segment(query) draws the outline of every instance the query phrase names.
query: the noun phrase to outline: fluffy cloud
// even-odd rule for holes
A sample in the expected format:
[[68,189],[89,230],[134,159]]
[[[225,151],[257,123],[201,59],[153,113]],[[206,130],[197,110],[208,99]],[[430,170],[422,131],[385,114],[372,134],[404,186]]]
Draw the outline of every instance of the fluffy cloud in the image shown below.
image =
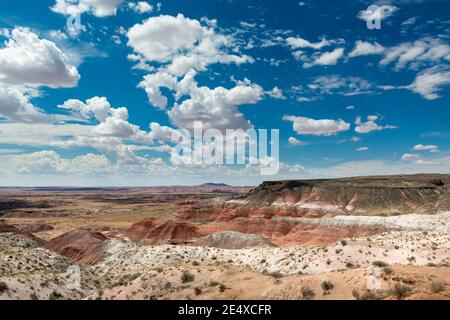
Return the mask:
[[[166,176],[171,172],[161,159],[157,158],[140,158],[138,162],[132,163],[123,160],[119,160],[114,162],[104,155],[94,154],[90,153],[71,158],[64,158],[55,151],[40,151],[35,153],[5,156],[0,156],[0,173],[4,174],[6,179],[9,176],[24,176],[28,177],[39,176],[49,176],[54,177],[58,176],[81,177],[87,177],[92,176],[98,179],[105,176],[112,177],[116,176],[125,177],[128,175],[143,175]],[[98,185],[100,182],[94,180],[94,184]],[[73,185],[72,181],[67,184]]]
[[172,123],[181,128],[192,129],[194,121],[202,121],[205,128],[214,128],[223,131],[227,129],[248,129],[252,127],[251,123],[244,118],[243,114],[238,111],[237,107],[243,105],[254,104],[261,100],[264,92],[260,86],[247,82],[243,82],[230,89],[219,87],[212,89],[205,86],[199,88],[196,84],[190,88],[190,98],[186,99],[180,104],[176,104],[168,113],[170,119]]
[[314,43],[299,37],[287,37],[286,42],[292,49],[307,48],[318,50],[322,49],[324,47],[328,46],[332,44],[333,43],[326,39],[322,39],[320,42]]
[[302,142],[296,138],[294,137],[289,137],[288,142],[292,145],[298,145],[302,144]]
[[369,94],[374,93],[372,84],[366,80],[358,77],[343,77],[339,75],[330,75],[328,76],[321,76],[314,78],[313,82],[307,86],[312,92],[321,95],[328,95],[335,94],[347,96],[351,96],[365,94]]
[[7,33],[8,39],[3,48],[0,49],[0,83],[11,85],[46,86],[54,88],[61,87],[73,87],[77,85],[80,76],[76,68],[70,64],[66,55],[52,42],[47,40],[41,39],[29,29],[18,27]]
[[385,66],[395,62],[395,69],[401,69],[408,66],[413,69],[416,69],[422,65],[433,64],[450,61],[450,46],[440,39],[428,37],[412,42],[408,42],[387,48],[384,52],[384,58],[380,61],[380,65]]
[[129,8],[136,12],[140,14],[148,13],[152,11],[153,11],[153,6],[148,3],[149,2],[144,1],[140,1],[138,2],[129,2],[128,4]]
[[167,142],[178,142],[179,140],[182,136],[180,132],[172,128],[166,126],[162,126],[158,123],[152,122],[150,125],[150,139],[158,141],[162,143]]
[[141,142],[150,141],[147,133],[139,129],[139,127],[128,122],[129,117],[127,108],[112,108],[106,97],[95,97],[87,100],[86,103],[79,100],[73,99],[68,100],[58,107],[62,109],[69,110],[74,113],[78,113],[85,119],[90,119],[93,117],[101,123],[94,128],[94,132],[100,136],[112,137],[131,140],[137,142]]
[[70,99],[66,101],[61,105],[58,106],[59,108],[69,110],[74,113],[79,113],[83,119],[90,119],[92,115],[100,122],[105,121],[111,113],[111,106],[109,102],[106,97],[93,97],[95,98],[88,99],[85,103],[79,100],[75,99]]
[[28,101],[32,98],[23,88],[11,87],[3,87],[0,83],[0,119],[3,117],[9,120],[14,121],[27,123],[40,122],[47,122],[51,121],[50,117],[41,110]]
[[19,27],[12,30],[3,30],[3,35],[8,37],[4,47],[0,48],[0,116],[13,121],[26,122],[48,122],[52,119],[29,101],[33,98],[39,96],[39,88],[44,86],[53,88],[64,87],[72,87],[76,86],[80,78],[77,68],[70,64],[66,55],[52,42],[47,40],[41,39],[29,29]]
[[[292,54],[296,60],[303,62],[303,68],[309,68],[320,65],[325,66],[335,65],[344,55],[344,48],[336,48],[329,52],[325,52],[319,51],[323,48],[333,45],[341,45],[345,43],[345,40],[342,39],[328,40],[324,38],[321,41],[314,43],[299,37],[289,37],[285,39],[285,43],[293,50]],[[311,54],[307,52],[310,48],[314,52]]]
[[357,148],[356,151],[363,152],[369,151],[369,148],[367,147],[359,147],[361,148]]
[[304,66],[305,68],[309,68],[317,65],[328,66],[337,64],[338,60],[343,57],[344,53],[344,49],[342,48],[337,48],[330,52],[327,52],[319,54],[313,55],[312,59],[313,60],[309,62],[305,62]]
[[410,161],[418,158],[418,156],[414,154],[410,154],[406,153],[407,154],[403,154],[401,158],[404,161]]
[[351,58],[359,56],[372,55],[377,54],[381,54],[385,49],[384,47],[377,43],[372,44],[368,42],[362,41],[356,41],[356,43],[354,49],[350,52],[348,56]]
[[435,145],[428,145],[418,144],[413,147],[414,150],[419,151],[429,151],[433,153],[439,152],[439,147]]
[[165,109],[168,102],[168,98],[162,94],[160,88],[163,87],[173,91],[178,83],[178,78],[166,72],[156,72],[158,73],[150,74],[145,76],[143,81],[139,85],[139,87],[143,88],[146,92],[149,100],[153,105],[160,109]]
[[241,57],[233,54],[229,54],[224,51],[225,48],[234,46],[233,39],[224,35],[218,34],[210,26],[202,26],[198,20],[186,18],[181,14],[175,16],[162,15],[150,18],[141,24],[137,24],[130,29],[127,34],[129,39],[128,44],[140,55],[146,60],[161,63],[172,61],[172,65],[168,67],[175,74],[182,75],[191,69],[200,70],[204,70],[207,65],[215,63],[242,63],[250,61],[250,58],[246,56]]
[[376,121],[380,118],[376,115],[369,115],[366,122],[362,121],[361,117],[357,117],[356,121],[355,122],[356,126],[355,130],[357,133],[364,134],[369,133],[373,131],[379,131],[387,129],[394,129],[397,127],[390,125],[382,126],[376,123]]
[[[156,63],[157,68],[156,72],[146,75],[139,86],[145,90],[151,104],[161,109],[166,109],[169,100],[167,94],[161,93],[161,88],[167,88],[172,94],[175,101],[174,105],[167,113],[171,122],[177,127],[191,129],[195,121],[202,121],[205,128],[215,128],[220,130],[241,128],[247,129],[253,126],[236,107],[242,105],[253,104],[261,100],[265,93],[261,87],[247,80],[236,83],[235,87],[228,89],[223,87],[211,88],[204,86],[199,86],[195,78],[198,72],[207,70],[208,66],[216,63],[227,64],[232,63],[239,64],[254,61],[250,57],[243,55],[238,55],[239,51],[233,38],[216,32],[217,21],[202,19],[203,24],[197,20],[187,18],[180,14],[176,16],[163,15],[150,18],[143,22],[132,27],[127,34],[129,39],[128,44],[135,52],[132,58],[137,61],[145,61],[145,63]],[[279,89],[266,93],[280,99],[283,93]]]
[[323,119],[319,120],[304,117],[290,116],[284,116],[283,119],[284,120],[293,122],[293,130],[299,134],[305,135],[328,136],[334,135],[340,132],[348,131],[350,128],[350,124],[340,119],[338,120]]
[[120,6],[123,0],[79,0],[75,2],[72,0],[56,0],[56,3],[50,8],[54,12],[69,16],[72,16],[84,13],[90,13],[97,17],[105,17],[115,15],[119,6]]
[[267,92],[267,94],[271,97],[275,99],[281,100],[285,100],[286,98],[283,93],[283,90],[275,86],[272,90]]
[[434,100],[440,98],[439,92],[441,91],[443,86],[448,86],[450,83],[450,68],[443,66],[435,66],[418,73],[414,81],[411,85],[404,87],[412,91],[421,95],[428,100]]
[[438,161],[420,159],[420,156],[415,154],[409,154],[407,153],[402,155],[401,160],[406,162],[410,162],[412,164],[416,166],[418,166],[439,167],[444,165],[444,162]]
[[[109,173],[111,170],[111,165],[106,157],[102,155],[88,154],[76,157],[73,159],[67,160],[63,159],[54,151],[40,151],[35,153],[12,156],[8,157],[11,161],[12,166],[8,169],[8,174],[14,173],[23,174],[44,174],[53,173],[57,174],[61,173],[74,174],[94,174]],[[0,171],[3,169],[0,165]]]

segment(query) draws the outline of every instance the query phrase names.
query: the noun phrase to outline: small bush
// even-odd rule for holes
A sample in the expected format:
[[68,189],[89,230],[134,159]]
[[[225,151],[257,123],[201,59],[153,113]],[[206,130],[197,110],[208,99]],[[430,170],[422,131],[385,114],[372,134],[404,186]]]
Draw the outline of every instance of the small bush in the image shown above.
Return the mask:
[[193,261],[192,264],[194,266],[198,266],[201,264],[199,262],[195,261]]
[[392,288],[392,294],[396,296],[399,300],[403,299],[410,295],[412,290],[410,287],[399,283],[397,283],[394,286],[393,290]]
[[219,286],[219,290],[221,293],[225,292],[226,288],[227,287],[223,284],[220,284]]
[[433,280],[430,284],[430,288],[433,294],[434,293],[439,293],[445,290],[445,283],[441,280]]
[[195,277],[190,271],[186,270],[182,272],[181,279],[182,283],[188,283],[194,281]]
[[198,287],[195,287],[194,290],[195,295],[197,295],[197,296],[201,294],[202,294],[202,289]]
[[220,283],[216,281],[212,280],[209,282],[209,287],[215,287],[219,285],[220,285]]
[[2,293],[8,290],[9,289],[6,283],[2,281],[0,283],[0,293]]
[[373,260],[372,265],[379,267],[386,267],[388,264],[382,261],[374,261]]
[[62,296],[62,295],[56,291],[54,291],[50,294],[49,299],[50,300],[57,300],[63,297]]
[[306,286],[305,286],[301,288],[301,292],[303,299],[307,300],[311,300],[315,298],[315,292],[310,288]]
[[283,278],[283,274],[282,274],[278,271],[274,271],[276,272],[273,272],[270,274],[273,278],[278,279]]
[[388,275],[392,274],[394,272],[392,268],[387,266],[383,268],[383,272]]
[[342,246],[345,246],[349,243],[345,240],[341,240],[340,242]]
[[381,300],[382,298],[382,296],[371,290],[366,290],[360,295],[359,295],[357,299],[360,300]]
[[323,291],[327,292],[331,291],[334,287],[334,284],[332,282],[328,281],[324,281],[321,283],[321,287]]

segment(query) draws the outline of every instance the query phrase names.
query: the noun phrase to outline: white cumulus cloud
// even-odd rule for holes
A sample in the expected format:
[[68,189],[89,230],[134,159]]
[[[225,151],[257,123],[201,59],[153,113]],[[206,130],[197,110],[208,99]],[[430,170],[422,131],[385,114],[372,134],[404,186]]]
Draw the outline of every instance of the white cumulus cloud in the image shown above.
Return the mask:
[[109,16],[116,15],[118,7],[122,4],[123,0],[80,0],[76,1],[70,0],[56,0],[56,2],[51,8],[51,10],[57,13],[69,16],[72,16],[84,13],[90,13],[97,17],[105,17]]
[[350,128],[350,124],[341,119],[337,120],[323,119],[318,120],[310,118],[305,117],[289,116],[284,116],[282,120],[291,121],[293,124],[293,130],[299,134],[304,135],[329,136],[334,135],[340,132],[348,131]]

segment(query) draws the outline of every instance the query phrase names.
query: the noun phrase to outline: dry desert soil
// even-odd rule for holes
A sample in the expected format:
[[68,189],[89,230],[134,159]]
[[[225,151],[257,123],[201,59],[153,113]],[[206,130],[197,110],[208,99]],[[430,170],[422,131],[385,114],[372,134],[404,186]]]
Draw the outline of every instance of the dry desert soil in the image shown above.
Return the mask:
[[269,181],[254,188],[209,184],[193,187],[76,189],[52,188],[0,188],[0,300],[35,299],[43,300],[74,299],[152,300],[159,299],[263,299],[313,300],[450,299],[450,175],[414,175],[408,176],[369,177],[323,180]]

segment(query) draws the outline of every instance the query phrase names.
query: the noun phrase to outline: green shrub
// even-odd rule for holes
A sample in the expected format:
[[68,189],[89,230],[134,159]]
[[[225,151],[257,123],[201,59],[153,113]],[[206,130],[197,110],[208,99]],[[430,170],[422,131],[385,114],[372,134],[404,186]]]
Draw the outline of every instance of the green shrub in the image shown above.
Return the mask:
[[301,288],[301,292],[303,299],[307,300],[311,300],[315,298],[315,293],[312,289],[307,286],[305,286]]
[[201,294],[202,294],[202,289],[198,287],[195,287],[194,290],[195,295],[197,295],[197,296]]
[[379,294],[371,290],[366,290],[356,299],[361,300],[381,300],[383,297]]
[[216,281],[212,280],[209,282],[209,287],[215,287],[220,285],[220,283]]
[[379,267],[386,267],[388,264],[382,261],[374,261],[373,260],[372,265]]
[[278,279],[283,278],[283,274],[280,273],[282,272],[276,271],[274,272],[273,272],[270,274],[273,278]]
[[2,281],[0,283],[0,293],[2,293],[8,290],[9,289],[6,283]]
[[430,288],[433,294],[434,293],[439,293],[445,290],[445,283],[441,280],[433,280],[430,284]]
[[395,296],[400,300],[405,298],[411,294],[412,290],[410,287],[399,283],[397,283],[394,286],[393,290],[392,288],[392,294]]
[[182,283],[188,283],[194,281],[195,277],[190,271],[186,270],[182,272],[181,279]]
[[387,266],[383,268],[383,272],[388,275],[392,274],[394,272],[392,268],[388,266]]
[[324,281],[321,283],[321,287],[323,291],[327,292],[331,291],[334,287],[334,284],[332,282],[328,281]]
[[63,297],[62,296],[62,295],[56,291],[54,291],[50,294],[49,299],[50,300],[57,300]]

